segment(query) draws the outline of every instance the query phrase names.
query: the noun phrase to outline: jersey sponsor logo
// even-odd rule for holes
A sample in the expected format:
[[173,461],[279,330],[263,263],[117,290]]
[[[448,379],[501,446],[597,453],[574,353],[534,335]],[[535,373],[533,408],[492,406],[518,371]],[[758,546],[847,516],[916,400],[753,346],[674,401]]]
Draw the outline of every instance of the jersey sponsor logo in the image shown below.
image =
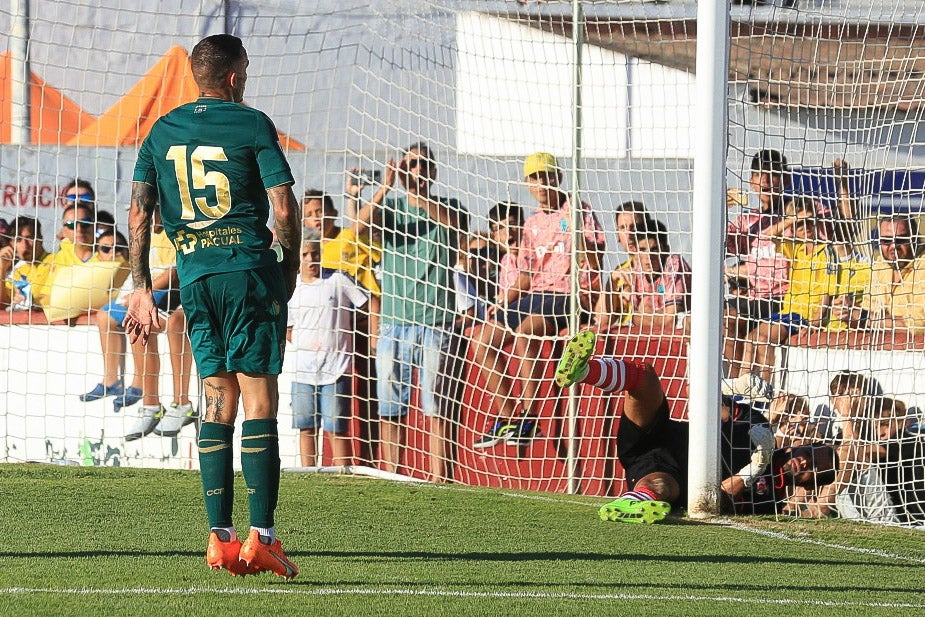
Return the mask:
[[179,231],[173,241],[176,249],[186,255],[194,252],[198,249],[239,245],[243,244],[242,236],[243,230],[238,227],[217,227],[219,228],[205,230],[199,229],[188,229]]

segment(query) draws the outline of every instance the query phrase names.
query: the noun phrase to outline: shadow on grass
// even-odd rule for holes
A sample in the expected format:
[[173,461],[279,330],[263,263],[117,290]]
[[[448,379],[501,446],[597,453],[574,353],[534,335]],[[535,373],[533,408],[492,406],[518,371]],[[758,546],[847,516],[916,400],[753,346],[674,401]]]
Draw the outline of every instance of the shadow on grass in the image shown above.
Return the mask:
[[[461,562],[465,561],[482,562],[540,562],[544,561],[609,562],[616,564],[623,562],[647,562],[723,564],[754,564],[756,557],[744,555],[705,554],[697,555],[658,555],[639,553],[540,552],[462,552],[396,551],[287,551],[287,555],[294,558],[328,558],[351,561],[355,560],[373,563],[406,561],[411,560]],[[166,550],[160,551],[124,549],[120,550],[86,550],[68,551],[0,552],[0,559],[66,558],[143,557],[185,557],[202,559],[203,551],[188,551]],[[813,566],[852,566],[865,565],[869,562],[860,557],[856,560],[840,560],[788,557],[764,557],[760,558],[764,563]],[[877,567],[909,568],[907,563],[883,563]]]

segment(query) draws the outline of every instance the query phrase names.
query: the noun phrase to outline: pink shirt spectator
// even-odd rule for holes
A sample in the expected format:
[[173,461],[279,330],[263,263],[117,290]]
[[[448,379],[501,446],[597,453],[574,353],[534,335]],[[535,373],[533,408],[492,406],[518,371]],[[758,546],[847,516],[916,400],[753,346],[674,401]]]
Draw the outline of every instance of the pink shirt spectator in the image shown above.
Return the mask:
[[520,273],[522,260],[509,253],[504,253],[500,260],[497,280],[498,290],[498,294],[502,296],[516,283]]
[[[567,201],[560,209],[553,211],[538,211],[526,219],[523,229],[521,254],[524,258],[525,269],[531,274],[531,282],[530,293],[548,292],[569,294],[571,289],[570,277],[572,237],[570,205]],[[606,238],[588,204],[582,203],[583,215],[583,233],[588,249],[603,250]],[[581,281],[582,288],[589,289],[594,279],[599,278],[599,272],[588,272],[587,264],[583,264]]]
[[781,298],[787,290],[789,278],[789,261],[777,252],[773,239],[763,234],[762,230],[778,222],[781,218],[779,214],[755,212],[742,213],[727,226],[726,249],[728,253],[741,256],[745,264],[748,283],[748,297],[754,299]]
[[690,297],[691,275],[690,268],[686,261],[679,255],[669,255],[665,261],[661,274],[654,279],[650,277],[649,273],[644,273],[634,270],[631,276],[631,294],[634,312],[642,314],[653,314],[664,313],[666,306],[675,305],[677,312],[687,312],[690,307]]

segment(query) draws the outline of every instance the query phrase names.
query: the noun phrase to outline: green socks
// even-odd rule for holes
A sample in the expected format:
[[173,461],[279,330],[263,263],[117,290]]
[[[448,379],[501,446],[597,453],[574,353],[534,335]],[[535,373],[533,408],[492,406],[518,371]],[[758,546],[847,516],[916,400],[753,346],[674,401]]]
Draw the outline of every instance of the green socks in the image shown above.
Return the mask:
[[232,527],[233,495],[233,452],[232,445],[234,426],[213,422],[203,422],[199,433],[198,444],[201,475],[206,509],[210,527]]
[[280,463],[277,418],[248,420],[244,421],[242,427],[241,465],[247,487],[250,513],[250,526],[260,528],[270,528],[274,526],[274,512],[277,504],[280,478]]

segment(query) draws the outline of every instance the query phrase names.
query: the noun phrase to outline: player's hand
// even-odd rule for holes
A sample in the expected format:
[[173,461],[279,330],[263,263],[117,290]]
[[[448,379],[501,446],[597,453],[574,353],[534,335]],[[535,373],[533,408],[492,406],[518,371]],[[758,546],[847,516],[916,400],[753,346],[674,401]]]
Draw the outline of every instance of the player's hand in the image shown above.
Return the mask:
[[161,319],[154,301],[153,292],[149,290],[139,290],[134,291],[128,299],[127,314],[122,323],[123,328],[131,344],[140,339],[146,345],[152,330],[156,332],[161,329]]

